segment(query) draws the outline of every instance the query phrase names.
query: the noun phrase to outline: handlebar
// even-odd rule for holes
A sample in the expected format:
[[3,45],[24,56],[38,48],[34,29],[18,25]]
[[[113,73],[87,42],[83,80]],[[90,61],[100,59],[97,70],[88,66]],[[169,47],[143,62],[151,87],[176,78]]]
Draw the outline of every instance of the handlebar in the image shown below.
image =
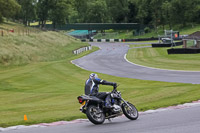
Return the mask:
[[116,91],[118,86],[119,86],[118,84],[117,86],[113,86],[113,91]]

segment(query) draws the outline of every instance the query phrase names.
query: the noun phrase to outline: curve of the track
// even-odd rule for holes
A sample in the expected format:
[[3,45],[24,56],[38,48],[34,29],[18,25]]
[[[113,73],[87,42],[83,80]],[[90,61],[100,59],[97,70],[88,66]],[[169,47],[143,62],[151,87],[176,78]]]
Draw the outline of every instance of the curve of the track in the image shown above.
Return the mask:
[[200,72],[196,72],[176,71],[164,70],[158,69],[154,69],[146,67],[144,67],[132,64],[128,62],[124,59],[124,56],[128,51],[129,48],[128,45],[129,44],[135,45],[132,43],[89,43],[93,46],[97,46],[101,49],[93,53],[78,59],[72,61],[72,64],[73,63],[82,68],[91,71],[107,74],[122,77],[132,78],[137,79],[148,80],[161,81],[170,82],[189,83],[196,84],[200,84]]

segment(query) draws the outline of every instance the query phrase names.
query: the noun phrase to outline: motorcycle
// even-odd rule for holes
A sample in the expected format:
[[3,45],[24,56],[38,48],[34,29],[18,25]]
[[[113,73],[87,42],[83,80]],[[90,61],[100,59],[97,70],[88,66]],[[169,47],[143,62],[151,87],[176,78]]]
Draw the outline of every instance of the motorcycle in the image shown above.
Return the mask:
[[80,104],[81,104],[80,111],[85,114],[86,114],[87,118],[94,124],[102,124],[105,120],[106,119],[110,120],[112,118],[120,116],[124,114],[128,119],[132,120],[136,120],[138,117],[139,116],[138,111],[134,105],[129,102],[124,100],[121,96],[121,92],[117,91],[117,87],[114,87],[111,93],[110,92],[111,98],[111,103],[113,108],[106,108],[105,103],[105,101],[94,96],[84,95],[78,96],[77,98]]

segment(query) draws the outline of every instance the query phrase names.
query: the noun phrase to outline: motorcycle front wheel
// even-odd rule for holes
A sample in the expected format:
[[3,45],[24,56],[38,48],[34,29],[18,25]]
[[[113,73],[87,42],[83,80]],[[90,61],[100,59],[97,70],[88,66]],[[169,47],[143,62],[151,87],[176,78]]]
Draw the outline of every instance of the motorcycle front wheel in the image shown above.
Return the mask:
[[97,124],[102,124],[105,120],[105,116],[102,110],[99,108],[93,105],[91,105],[87,108],[86,113],[86,114],[88,118],[92,123]]
[[128,105],[124,103],[122,105],[122,109],[124,114],[128,119],[132,120],[136,120],[138,117],[138,111],[134,105],[130,103],[128,103]]

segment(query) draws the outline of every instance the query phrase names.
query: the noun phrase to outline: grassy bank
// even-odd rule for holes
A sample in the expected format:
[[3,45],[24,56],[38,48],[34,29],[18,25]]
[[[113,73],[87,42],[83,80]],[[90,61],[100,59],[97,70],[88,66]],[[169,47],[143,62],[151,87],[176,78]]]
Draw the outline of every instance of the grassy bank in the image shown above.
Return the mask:
[[[89,45],[87,43],[83,43],[69,36],[64,35],[62,32],[44,31],[38,30],[35,32],[36,29],[30,28],[25,27],[19,24],[11,23],[12,22],[8,23],[5,23],[1,25],[0,26],[0,30],[3,29],[14,29],[14,33],[6,31],[7,34],[3,36],[0,36],[0,66],[4,66],[19,65],[31,63],[35,62],[48,61],[52,61],[65,59],[73,55],[72,51],[78,48]],[[21,34],[17,33],[20,31],[20,32],[24,31],[25,33],[26,34]],[[30,31],[29,35],[25,32],[29,32]]]
[[[78,41],[57,32],[41,32],[40,35],[24,36],[18,39],[18,35],[12,35],[6,38],[0,38],[5,42],[0,44],[1,56],[10,55],[15,52],[7,62],[1,62],[0,73],[0,127],[5,127],[24,124],[25,125],[47,122],[52,122],[60,120],[72,120],[78,118],[85,118],[85,115],[79,112],[79,104],[77,100],[77,96],[83,94],[85,80],[86,80],[91,72],[81,69],[70,63],[73,60],[93,51],[90,51],[77,55],[72,55],[72,50],[88,44],[83,44]],[[99,77],[109,81],[117,82],[120,85],[118,89],[122,92],[123,98],[133,103],[141,111],[178,104],[200,99],[199,95],[200,91],[199,89],[200,85],[161,82],[153,81],[147,81],[125,78],[116,77],[103,74],[99,74]],[[112,88],[108,86],[100,86],[100,91],[110,91]],[[26,113],[29,120],[25,122],[23,118]],[[31,57],[38,57],[34,61]],[[94,51],[99,48],[93,48]],[[21,42],[17,44],[17,40]]]
[[[200,62],[199,57],[200,59],[200,54],[174,54],[168,55],[167,50],[169,48],[140,48],[134,49],[134,45],[133,46],[129,46],[133,48],[133,49],[129,49],[127,56],[127,58],[128,60],[137,64],[138,64],[150,67],[165,69],[178,70],[199,71],[200,71]],[[139,46],[138,44],[137,46]],[[143,46],[145,46],[144,44]]]

